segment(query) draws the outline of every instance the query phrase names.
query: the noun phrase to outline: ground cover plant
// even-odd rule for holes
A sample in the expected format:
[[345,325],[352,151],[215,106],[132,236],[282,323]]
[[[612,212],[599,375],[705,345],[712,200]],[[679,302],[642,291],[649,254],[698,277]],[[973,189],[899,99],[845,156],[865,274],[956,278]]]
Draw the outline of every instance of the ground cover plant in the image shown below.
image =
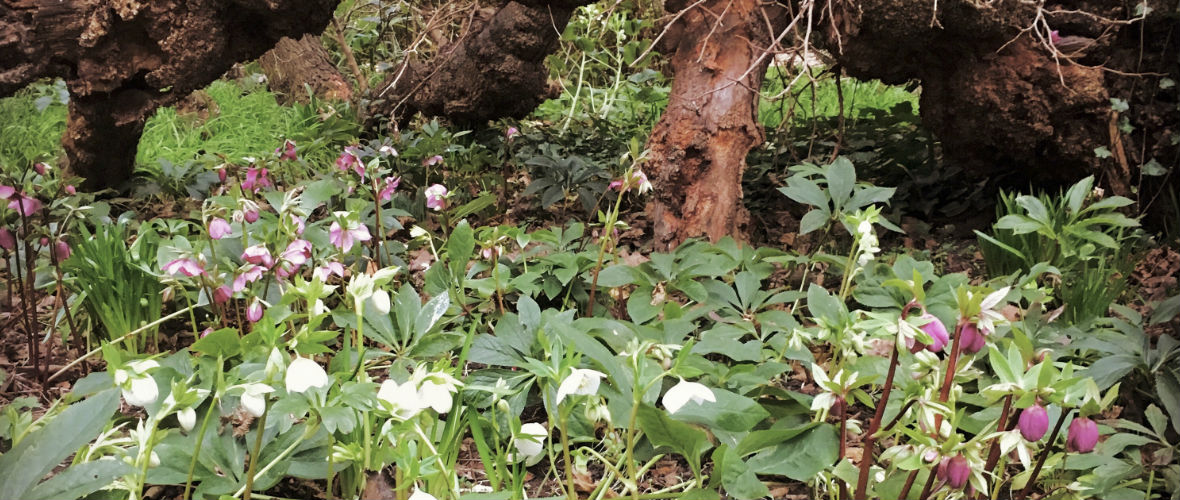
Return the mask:
[[[88,192],[61,166],[59,143],[69,96],[49,82],[0,101],[0,116],[13,118],[0,141],[0,274],[4,279],[0,386],[0,498],[218,498],[575,499],[946,498],[1180,498],[1180,301],[1175,276],[1180,267],[1174,234],[1145,222],[1134,199],[1105,193],[1090,176],[1058,189],[1006,189],[996,193],[962,182],[916,114],[918,88],[863,82],[817,67],[792,84],[793,61],[771,65],[762,93],[788,98],[758,108],[769,141],[751,152],[744,182],[753,227],[746,241],[691,239],[668,250],[652,250],[646,200],[666,188],[648,177],[646,138],[667,104],[669,88],[658,61],[648,60],[653,24],[638,5],[584,8],[570,23],[550,61],[555,94],[526,119],[463,125],[421,118],[374,132],[350,103],[322,99],[282,106],[249,64],[242,77],[214,82],[192,102],[160,110],[144,127],[133,186],[122,192]],[[349,2],[342,42],[365,64],[365,82],[380,81],[369,53],[391,53],[378,34],[406,12],[376,3]],[[963,227],[937,229],[947,219]]]

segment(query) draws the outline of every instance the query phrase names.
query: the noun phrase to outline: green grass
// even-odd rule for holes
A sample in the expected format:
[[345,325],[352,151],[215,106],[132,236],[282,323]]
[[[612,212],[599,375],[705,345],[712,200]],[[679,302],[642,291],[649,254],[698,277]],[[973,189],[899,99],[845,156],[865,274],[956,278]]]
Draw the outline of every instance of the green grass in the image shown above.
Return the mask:
[[[814,91],[808,78],[804,77],[795,82],[791,92],[778,101],[763,99],[759,105],[759,119],[766,128],[776,128],[782,125],[785,115],[791,113],[796,124],[809,122],[814,119],[832,118],[839,115],[840,103],[835,77],[826,76],[816,79]],[[844,117],[854,120],[864,117],[873,112],[886,112],[898,104],[909,103],[916,114],[918,107],[919,93],[909,91],[902,87],[885,84],[877,80],[863,81],[849,77],[841,78],[844,103]],[[777,96],[794,77],[793,71],[777,66],[771,66],[767,72],[762,91],[764,96]]]
[[61,153],[60,139],[66,125],[67,107],[61,96],[64,87],[46,83],[36,83],[8,98],[0,99],[0,171],[15,173],[23,171],[37,161],[51,161]]

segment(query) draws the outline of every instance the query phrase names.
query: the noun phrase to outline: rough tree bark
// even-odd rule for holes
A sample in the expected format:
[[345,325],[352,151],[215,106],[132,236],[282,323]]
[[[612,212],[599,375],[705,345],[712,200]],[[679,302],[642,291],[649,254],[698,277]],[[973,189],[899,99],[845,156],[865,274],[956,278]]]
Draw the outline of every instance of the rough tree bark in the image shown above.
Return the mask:
[[545,98],[548,73],[544,65],[545,57],[556,49],[560,35],[577,7],[594,3],[590,0],[521,0],[508,2],[485,22],[468,30],[466,35],[443,49],[429,61],[407,63],[395,70],[375,89],[373,116],[401,123],[418,112],[428,116],[444,116],[457,123],[476,124],[503,117],[521,118],[527,115]]
[[[1015,172],[1022,182],[1068,182],[1089,174],[1099,174],[1117,194],[1129,195],[1137,166],[1152,158],[1175,159],[1176,149],[1169,138],[1180,121],[1175,90],[1160,91],[1159,78],[1164,74],[1177,75],[1177,39],[1174,1],[1148,1],[1154,13],[1132,24],[1109,21],[1133,19],[1134,4],[1107,0],[1048,0],[1042,4],[1012,0],[982,3],[966,0],[863,0],[838,4],[837,22],[827,24],[827,46],[852,76],[895,83],[916,79],[922,82],[920,112],[924,123],[941,139],[947,160],[964,166],[967,172],[980,176]],[[1053,57],[1048,31],[1056,30],[1072,47],[1059,40],[1057,49],[1073,57]],[[1130,101],[1130,112],[1122,113],[1112,110],[1111,97]],[[1122,135],[1117,124],[1126,117],[1139,132]],[[1108,146],[1113,155],[1105,159],[1094,155],[1097,146]],[[1124,148],[1123,141],[1136,141]]]
[[308,103],[308,95],[304,85],[307,84],[316,96],[337,100],[350,101],[352,97],[352,89],[349,83],[330,60],[319,36],[307,34],[297,40],[286,37],[279,40],[275,47],[259,57],[258,61],[264,73],[267,77],[270,90],[276,93],[282,103],[298,102]]
[[[765,139],[756,117],[758,94],[767,66],[773,57],[764,56],[762,48],[768,46],[773,35],[769,30],[784,19],[786,12],[781,6],[752,0],[707,0],[684,13],[666,33],[674,76],[668,107],[649,138],[649,159],[644,168],[655,187],[647,208],[653,227],[655,249],[670,248],[691,237],[705,236],[714,241],[726,235],[741,235],[749,215],[742,206],[741,178],[748,152]],[[685,0],[675,0],[664,5],[668,12],[678,12],[690,4]]]
[[100,2],[80,0],[0,0],[0,96],[8,96],[39,78],[64,78],[71,93],[70,116],[63,141],[69,169],[87,178],[88,188],[116,186],[132,175],[136,145],[145,120],[160,106],[172,104],[219,77],[235,62],[255,58],[270,49],[281,37],[323,32],[339,0],[116,0]]

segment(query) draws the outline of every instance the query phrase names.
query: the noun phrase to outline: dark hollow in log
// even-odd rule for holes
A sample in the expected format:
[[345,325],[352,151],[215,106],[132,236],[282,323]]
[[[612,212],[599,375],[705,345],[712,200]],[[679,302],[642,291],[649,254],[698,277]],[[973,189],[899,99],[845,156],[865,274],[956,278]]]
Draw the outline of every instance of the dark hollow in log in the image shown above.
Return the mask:
[[0,0],[0,96],[8,96],[39,78],[64,78],[71,94],[70,117],[63,141],[68,169],[87,178],[88,188],[114,187],[127,180],[133,171],[136,145],[145,120],[160,106],[170,105],[219,77],[236,62],[256,58],[274,46],[281,37],[323,32],[339,0],[172,0],[91,2],[79,0]]

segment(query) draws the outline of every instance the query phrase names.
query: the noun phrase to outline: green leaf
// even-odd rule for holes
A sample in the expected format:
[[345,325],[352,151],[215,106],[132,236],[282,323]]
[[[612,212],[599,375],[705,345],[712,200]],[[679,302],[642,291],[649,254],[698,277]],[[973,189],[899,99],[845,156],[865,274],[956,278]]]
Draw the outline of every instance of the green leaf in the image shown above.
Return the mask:
[[814,182],[801,175],[794,175],[787,180],[788,186],[779,189],[780,192],[797,202],[817,207],[825,211],[830,210],[828,197],[820,187]]
[[1004,216],[995,223],[994,227],[998,229],[1005,229],[1013,231],[1017,235],[1037,232],[1042,229],[1043,224],[1024,216],[1014,214],[1010,214]]
[[603,287],[613,288],[629,284],[635,284],[638,280],[634,267],[623,264],[608,266],[599,272],[597,284]]
[[1162,176],[1168,173],[1169,169],[1161,164],[1154,158],[1147,163],[1141,166],[1141,173],[1145,176]]
[[1172,297],[1168,298],[1156,305],[1154,310],[1151,315],[1149,325],[1155,325],[1165,323],[1170,321],[1180,313],[1180,294]]
[[39,429],[30,433],[14,448],[0,457],[0,498],[11,499],[26,498],[37,481],[43,477],[68,456],[93,439],[104,429],[110,417],[118,407],[121,393],[116,389],[108,389],[78,403],[71,405]]
[[223,328],[212,332],[199,339],[192,344],[191,348],[195,351],[210,357],[227,359],[236,355],[241,351],[241,341],[238,330],[231,328]]
[[456,279],[461,278],[464,274],[468,262],[472,257],[475,245],[474,235],[474,231],[467,221],[463,220],[452,231],[446,244],[448,263],[453,275]]
[[846,314],[844,305],[840,303],[838,299],[830,294],[826,289],[814,283],[811,283],[807,293],[807,305],[811,314],[817,318],[821,318],[830,325],[835,325],[840,324]]
[[1065,200],[1070,213],[1078,213],[1081,209],[1083,203],[1092,190],[1094,178],[1093,176],[1089,176],[1071,186],[1065,195]]
[[493,205],[496,201],[497,194],[488,192],[472,200],[456,209],[450,216],[452,219],[461,219],[473,214],[480,212]]
[[829,193],[833,202],[834,207],[833,211],[840,212],[849,199],[856,181],[856,172],[852,162],[845,157],[841,156],[836,159],[828,168],[825,174],[827,181]]
[[30,500],[59,500],[80,498],[90,494],[108,485],[120,477],[132,472],[133,468],[128,464],[118,460],[100,460],[78,464],[68,468],[33,488],[24,499]]
[[1170,372],[1166,370],[1162,370],[1156,373],[1156,389],[1160,401],[1164,406],[1171,419],[1173,429],[1180,433],[1180,383],[1175,372]]
[[732,432],[747,432],[771,415],[769,412],[751,398],[734,393],[724,389],[714,388],[712,390],[717,401],[713,403],[697,404],[688,404],[683,407],[675,414],[674,418],[681,421],[703,425],[714,429]]
[[828,214],[823,211],[818,209],[814,209],[806,213],[800,220],[799,225],[798,235],[804,235],[824,227],[829,219]]
[[794,438],[784,442],[770,449],[755,454],[748,462],[751,468],[757,473],[783,475],[799,481],[810,481],[819,473],[835,464],[838,456],[839,437],[834,425],[823,423]]
[[1112,156],[1112,153],[1107,146],[1101,146],[1094,149],[1094,153],[1097,158],[1103,159],[1108,158]]
[[712,446],[705,432],[692,426],[672,419],[663,411],[647,403],[641,403],[636,413],[638,425],[653,445],[671,448],[684,457],[693,466],[694,470],[699,470],[701,454]]
[[1145,411],[1144,414],[1156,435],[1162,438],[1166,434],[1168,422],[1167,418],[1159,407],[1154,404],[1150,404]]
[[740,458],[732,449],[726,450],[725,466],[722,472],[722,483],[728,495],[733,498],[740,500],[751,500],[763,498],[769,496],[770,492],[766,485],[758,479],[752,467]]

